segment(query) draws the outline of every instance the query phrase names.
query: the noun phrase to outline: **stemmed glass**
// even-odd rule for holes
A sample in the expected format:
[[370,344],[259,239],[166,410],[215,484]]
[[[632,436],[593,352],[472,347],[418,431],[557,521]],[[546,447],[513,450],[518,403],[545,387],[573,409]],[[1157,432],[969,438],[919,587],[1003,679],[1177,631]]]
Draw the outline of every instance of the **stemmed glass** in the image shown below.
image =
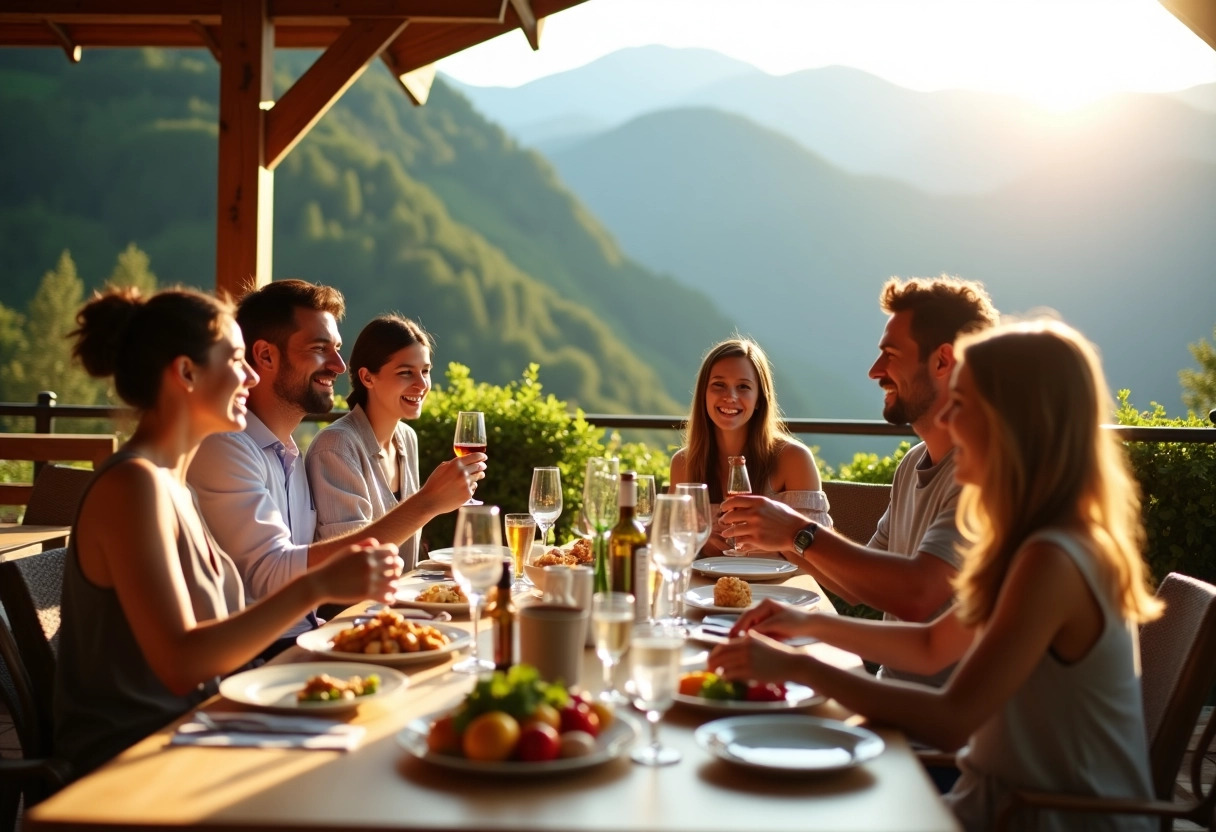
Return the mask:
[[652,519],[654,511],[654,503],[656,491],[655,477],[651,474],[640,474],[636,476],[637,486],[637,498],[635,508],[635,518],[644,527],[648,527]]
[[[473,453],[485,453],[487,449],[487,438],[483,413],[460,411],[457,416],[453,445],[454,453],[458,458]],[[464,505],[482,505],[482,502],[471,497]]]
[[592,536],[596,570],[595,591],[607,591],[609,581],[607,573],[606,534],[617,522],[619,515],[619,463],[617,458],[590,458],[587,462],[583,491],[582,520]]
[[[726,487],[726,493],[728,497],[740,494],[749,494],[752,490],[749,476],[743,456],[729,456],[728,460],[729,468],[728,481]],[[745,553],[736,549],[734,537],[728,540],[729,548],[723,551],[724,556],[744,556]]]
[[473,632],[471,656],[451,668],[455,672],[476,674],[494,669],[494,662],[479,658],[478,631],[481,605],[487,591],[499,581],[504,566],[501,531],[502,523],[498,506],[472,505],[459,508],[456,521],[452,561],[453,575],[469,600]]
[[712,531],[713,517],[711,511],[707,484],[701,483],[681,483],[676,486],[676,494],[688,494],[692,499],[697,522],[694,558],[699,553],[710,537]]
[[684,623],[681,615],[682,605],[678,596],[684,575],[695,558],[696,551],[694,545],[698,535],[697,519],[691,495],[685,494],[659,494],[657,498],[654,518],[650,530],[649,543],[652,560],[661,572],[668,591],[667,619],[663,623],[676,630],[683,629]]
[[630,649],[631,663],[632,698],[635,707],[643,711],[650,726],[650,743],[633,751],[630,756],[635,762],[649,766],[662,766],[677,763],[682,757],[677,749],[662,745],[659,739],[658,722],[673,703],[679,674],[681,653],[684,640],[677,632],[668,627],[648,624],[634,627]]
[[632,594],[620,592],[595,593],[592,600],[592,620],[595,636],[596,653],[603,664],[604,681],[603,690],[599,697],[601,701],[613,704],[628,704],[628,699],[616,690],[614,682],[614,670],[623,655],[629,650],[631,633],[635,616],[635,599]]
[[563,500],[560,471],[557,467],[536,467],[533,472],[533,476],[529,498],[529,510],[541,532],[541,547],[547,547],[548,532],[555,524],[563,509]]
[[523,574],[525,561],[529,559],[535,540],[537,524],[532,515],[521,513],[509,513],[504,516],[504,528],[507,542],[513,557],[515,577],[511,589],[513,593],[523,592],[531,589],[531,584]]

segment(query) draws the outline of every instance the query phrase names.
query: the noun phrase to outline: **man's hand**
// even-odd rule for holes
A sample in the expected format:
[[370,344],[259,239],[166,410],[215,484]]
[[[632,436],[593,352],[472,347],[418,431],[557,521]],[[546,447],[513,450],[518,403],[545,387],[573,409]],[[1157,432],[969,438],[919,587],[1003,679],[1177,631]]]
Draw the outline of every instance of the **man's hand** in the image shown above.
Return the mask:
[[726,499],[722,504],[723,537],[734,538],[736,549],[743,551],[791,551],[796,532],[809,523],[806,517],[787,505],[762,496],[752,495],[738,495]]
[[394,544],[380,544],[372,537],[361,542],[348,546],[326,562],[319,570],[322,588],[330,601],[345,603],[352,603],[367,599],[389,602],[395,590],[394,583],[401,574],[403,563]]
[[448,460],[440,464],[427,479],[420,489],[419,494],[424,493],[433,501],[438,514],[454,511],[471,499],[476,489],[476,483],[485,477],[487,455],[480,453],[474,453]]

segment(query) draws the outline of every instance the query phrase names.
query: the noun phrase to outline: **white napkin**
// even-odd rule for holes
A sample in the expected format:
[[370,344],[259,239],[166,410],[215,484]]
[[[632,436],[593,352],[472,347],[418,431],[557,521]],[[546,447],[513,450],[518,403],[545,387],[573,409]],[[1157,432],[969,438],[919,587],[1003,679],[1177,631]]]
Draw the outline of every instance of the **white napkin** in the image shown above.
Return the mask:
[[245,712],[196,712],[193,719],[179,726],[171,740],[171,745],[194,745],[218,747],[243,747],[296,748],[349,751],[358,747],[366,731],[363,727],[320,718]]

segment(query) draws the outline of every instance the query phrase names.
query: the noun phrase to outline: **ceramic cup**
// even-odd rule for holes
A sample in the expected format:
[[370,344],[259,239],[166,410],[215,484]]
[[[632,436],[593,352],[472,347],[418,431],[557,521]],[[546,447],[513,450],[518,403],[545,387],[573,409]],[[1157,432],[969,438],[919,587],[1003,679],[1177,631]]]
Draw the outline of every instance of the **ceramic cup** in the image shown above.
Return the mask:
[[542,679],[551,682],[561,681],[568,686],[580,685],[586,636],[590,611],[566,606],[554,606],[541,603],[523,607],[518,612],[519,634],[519,656],[521,662],[536,667]]

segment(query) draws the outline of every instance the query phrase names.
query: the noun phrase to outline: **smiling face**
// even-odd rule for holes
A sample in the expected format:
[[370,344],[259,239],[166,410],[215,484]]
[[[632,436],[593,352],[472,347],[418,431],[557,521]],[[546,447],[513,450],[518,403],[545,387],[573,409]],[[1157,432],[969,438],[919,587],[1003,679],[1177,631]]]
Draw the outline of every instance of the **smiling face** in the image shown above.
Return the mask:
[[281,355],[281,366],[274,380],[274,391],[280,399],[297,407],[307,414],[325,414],[334,407],[334,382],[347,368],[339,353],[341,342],[334,316],[328,312],[297,307],[295,314],[296,329],[289,337]]
[[743,356],[721,358],[711,366],[705,397],[705,406],[711,422],[722,431],[735,430],[745,427],[755,411],[759,395],[759,385],[756,370],[750,359]]
[[937,416],[937,420],[948,430],[951,441],[955,449],[955,477],[958,483],[980,485],[985,469],[985,461],[989,456],[989,443],[991,430],[988,413],[983,405],[968,365],[964,364],[957,367],[953,376],[949,401]]
[[430,350],[421,343],[415,343],[393,353],[375,374],[367,368],[360,368],[359,375],[368,392],[368,409],[374,421],[376,415],[382,413],[394,419],[416,419],[421,414],[425,399],[431,388],[431,363]]
[[221,324],[221,337],[208,351],[206,366],[197,368],[197,384],[195,389],[208,414],[215,420],[215,432],[242,431],[246,426],[248,391],[257,384],[259,377],[246,360],[245,347],[241,331],[234,319],[228,318]]
[[880,355],[869,371],[869,376],[877,381],[884,391],[883,418],[891,423],[915,425],[926,416],[932,417],[938,396],[926,361],[921,359],[919,348],[911,332],[912,311],[904,311],[893,314],[886,324],[879,346]]

